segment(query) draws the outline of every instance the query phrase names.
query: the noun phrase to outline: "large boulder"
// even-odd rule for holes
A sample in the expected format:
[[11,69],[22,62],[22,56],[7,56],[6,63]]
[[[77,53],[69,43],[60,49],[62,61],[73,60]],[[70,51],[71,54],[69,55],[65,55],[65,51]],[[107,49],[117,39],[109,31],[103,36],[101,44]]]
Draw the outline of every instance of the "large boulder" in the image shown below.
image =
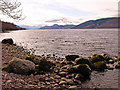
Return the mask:
[[79,58],[79,55],[66,55],[65,57],[67,61],[73,61],[77,58]]
[[75,60],[76,64],[88,64],[91,69],[93,68],[92,64],[89,60],[88,58],[84,58],[80,57],[81,58],[76,58]]
[[35,64],[32,62],[27,60],[23,60],[15,57],[8,63],[7,70],[9,70],[11,72],[19,74],[27,74],[27,75],[32,73],[35,69]]
[[95,62],[93,65],[95,70],[103,70],[107,68],[106,63],[103,61],[98,61],[100,62]]
[[92,55],[92,57],[90,59],[91,62],[93,63],[101,61],[105,61],[105,58],[101,55],[94,54],[96,55]]
[[6,38],[8,39],[4,39],[3,38],[2,43],[7,44],[11,44],[12,45],[13,44],[13,40],[10,38]]
[[79,73],[83,75],[85,77],[89,77],[89,76],[91,73],[91,68],[86,64],[78,64],[80,65],[76,65],[72,67],[69,71],[69,73]]

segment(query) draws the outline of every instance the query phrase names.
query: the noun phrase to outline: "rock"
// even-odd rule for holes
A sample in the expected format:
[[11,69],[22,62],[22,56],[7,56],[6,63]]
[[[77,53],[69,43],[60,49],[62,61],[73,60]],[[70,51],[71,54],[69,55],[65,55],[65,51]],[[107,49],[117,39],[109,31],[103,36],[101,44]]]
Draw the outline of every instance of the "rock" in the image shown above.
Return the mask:
[[66,78],[64,77],[61,78],[62,81],[66,81]]
[[76,64],[88,64],[91,69],[93,68],[92,64],[89,60],[88,58],[84,58],[80,57],[81,58],[76,58],[75,60]]
[[93,64],[95,70],[103,70],[107,68],[107,67],[104,61],[100,61]]
[[101,61],[105,61],[105,58],[101,55],[94,54],[96,55],[92,55],[92,57],[90,59],[91,62],[93,63]]
[[34,62],[35,64],[39,64],[41,59],[43,59],[34,55],[29,55],[26,57],[26,61],[27,60]]
[[118,68],[116,69],[120,68],[120,61],[118,62],[114,65],[116,67],[114,68]]
[[77,89],[77,86],[70,86],[69,89],[73,89],[73,90]]
[[15,73],[22,74],[28,74],[32,73],[35,69],[35,64],[34,63],[30,61],[24,60],[17,58],[14,57],[8,64],[8,65],[7,69],[8,67],[10,71]]
[[10,68],[9,70],[8,65],[4,65],[4,67],[3,65],[1,69],[6,71],[9,72],[10,72]]
[[50,69],[54,64],[50,61],[44,58],[42,58],[39,63],[36,67],[37,70],[38,68],[38,71],[49,71]]
[[59,72],[59,75],[63,77],[65,77],[67,74],[67,72]]
[[114,64],[114,60],[109,60],[108,63],[113,64]]
[[63,69],[68,69],[72,67],[72,65],[66,65],[61,68]]
[[106,55],[104,56],[103,56],[105,60],[105,61],[109,61],[111,59],[110,56]]
[[68,75],[65,77],[71,79],[73,78],[72,74]]
[[80,80],[81,80],[85,77],[83,75],[79,74],[78,73],[75,77],[75,79]]
[[79,58],[79,56],[77,55],[66,55],[65,57],[67,61],[73,61],[77,58]]
[[62,77],[58,75],[55,75],[56,80],[57,79],[60,79]]
[[74,85],[75,84],[72,79],[66,79],[67,84],[70,85]]
[[10,83],[12,82],[12,80],[8,80],[5,82]]
[[115,62],[119,61],[119,58],[118,57],[112,57],[112,60],[117,61]]
[[106,64],[108,70],[113,70],[114,69],[114,65],[108,64]]
[[10,38],[5,38],[7,39],[3,39],[2,42],[2,43],[7,44],[11,44],[12,45],[13,44],[13,40]]
[[71,65],[76,63],[73,61],[67,61],[66,63],[70,65],[71,63]]
[[60,80],[59,85],[67,84],[67,82],[65,81],[61,81]]
[[65,61],[61,61],[60,64],[65,65],[66,65],[66,62]]
[[91,75],[91,68],[86,64],[78,64],[80,65],[76,65],[72,67],[69,71],[71,73],[79,73],[83,75],[83,76],[87,78],[88,77],[89,78],[90,73]]

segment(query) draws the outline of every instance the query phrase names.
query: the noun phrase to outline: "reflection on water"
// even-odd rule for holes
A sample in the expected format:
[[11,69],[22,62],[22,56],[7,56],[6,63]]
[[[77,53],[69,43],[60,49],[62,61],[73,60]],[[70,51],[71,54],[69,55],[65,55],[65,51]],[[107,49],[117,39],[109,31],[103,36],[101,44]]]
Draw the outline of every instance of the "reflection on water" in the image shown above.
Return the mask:
[[[58,56],[63,57],[67,54],[76,54],[81,56],[85,56],[87,57],[95,53],[97,54],[106,53],[114,56],[117,55],[118,55],[118,33],[117,29],[99,29],[89,30],[91,29],[71,30],[68,29],[64,30],[39,30],[19,31],[15,31],[8,33],[0,33],[0,40],[2,40],[4,38],[13,38],[13,39],[17,45],[21,45],[28,49],[35,50],[35,54],[40,55],[45,54],[54,54]],[[102,88],[117,88],[118,86],[118,70],[114,69],[115,70],[110,70],[106,72],[93,72],[92,71],[91,80],[84,83],[83,82],[83,87],[97,87],[95,86]]]

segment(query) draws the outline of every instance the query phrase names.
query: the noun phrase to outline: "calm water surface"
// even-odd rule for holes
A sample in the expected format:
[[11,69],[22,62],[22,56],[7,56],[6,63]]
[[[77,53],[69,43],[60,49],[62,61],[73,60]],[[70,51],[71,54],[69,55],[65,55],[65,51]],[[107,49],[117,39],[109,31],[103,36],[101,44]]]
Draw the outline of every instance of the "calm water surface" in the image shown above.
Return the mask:
[[99,54],[104,53],[106,53],[112,55],[118,55],[118,34],[117,29],[97,29],[89,30],[85,29],[77,30],[71,30],[68,29],[64,30],[35,30],[19,31],[15,31],[8,33],[4,33],[0,35],[0,40],[2,40],[4,38],[10,37],[14,39],[15,43],[16,43],[25,47],[25,48],[32,49],[32,47],[35,51],[35,54],[39,55],[46,54],[54,54],[58,56],[63,57],[67,54],[77,54],[81,56],[89,56],[95,53]]
[[[76,54],[85,57],[91,56],[93,54],[97,54],[106,53],[111,55],[112,56],[117,56],[118,54],[118,30],[116,29],[92,29],[94,30],[88,29],[78,29],[74,30],[68,29],[62,30],[29,30],[13,31],[9,33],[0,33],[0,40],[2,40],[4,38],[13,38],[13,39],[17,45],[21,45],[25,48],[32,50],[34,49],[34,54],[39,55],[41,55],[46,54],[44,55],[50,54],[54,54],[60,57],[64,57],[67,54]],[[117,88],[118,86],[118,70],[114,69],[115,70],[111,70],[104,72],[92,72],[91,79],[91,80],[84,83],[83,82],[83,86],[88,87],[97,87],[95,86],[102,88]]]

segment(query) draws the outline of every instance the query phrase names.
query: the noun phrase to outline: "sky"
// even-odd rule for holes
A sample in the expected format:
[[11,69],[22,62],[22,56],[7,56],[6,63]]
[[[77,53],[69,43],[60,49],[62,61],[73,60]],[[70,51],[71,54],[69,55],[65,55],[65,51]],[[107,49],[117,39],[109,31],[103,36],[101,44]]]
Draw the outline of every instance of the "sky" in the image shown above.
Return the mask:
[[68,24],[75,24],[75,25],[79,24],[88,20],[93,20],[101,18],[111,17],[115,17],[118,16],[118,4],[119,0],[18,0],[16,1],[21,2],[21,8],[23,8],[23,15],[27,17],[23,20],[19,21],[13,21],[12,19],[8,19],[8,16],[7,19],[4,18],[4,20],[6,20],[13,22],[18,25],[38,26],[52,25],[55,24],[63,25]]

